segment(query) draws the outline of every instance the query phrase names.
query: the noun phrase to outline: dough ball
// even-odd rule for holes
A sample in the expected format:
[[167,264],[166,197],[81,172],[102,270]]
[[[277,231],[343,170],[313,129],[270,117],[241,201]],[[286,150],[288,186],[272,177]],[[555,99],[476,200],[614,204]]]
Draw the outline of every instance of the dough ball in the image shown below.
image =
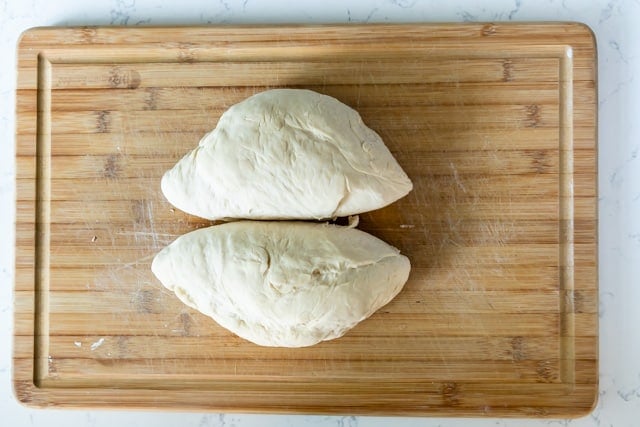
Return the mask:
[[209,219],[323,219],[352,215],[381,208],[406,195],[412,188],[412,183],[385,145],[379,135],[365,125],[357,112],[334,98],[308,90],[292,89],[276,89],[259,93],[229,108],[220,118],[216,128],[202,139],[197,147],[183,158],[162,177],[161,187],[164,195],[174,206],[190,214]]
[[397,249],[361,230],[320,223],[239,221],[196,230],[180,237],[156,255],[151,269],[165,287],[173,291],[185,304],[213,318],[217,323],[241,337],[262,346],[303,347],[339,337],[393,299],[401,290],[408,278],[411,263]]

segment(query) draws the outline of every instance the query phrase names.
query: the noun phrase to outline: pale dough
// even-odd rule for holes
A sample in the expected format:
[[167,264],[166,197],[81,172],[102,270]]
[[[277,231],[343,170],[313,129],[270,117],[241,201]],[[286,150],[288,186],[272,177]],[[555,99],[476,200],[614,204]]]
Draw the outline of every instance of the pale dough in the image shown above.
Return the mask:
[[187,305],[213,318],[217,323],[245,339],[264,346],[300,347],[339,337],[393,299],[401,290],[408,278],[411,263],[398,250],[372,235],[357,229],[326,224],[284,221],[280,222],[238,221],[197,230],[181,236],[156,255],[151,270],[166,288],[171,290]]
[[203,138],[196,149],[190,152],[162,177],[161,189],[169,202],[185,212],[211,220],[236,218],[255,219],[322,219],[352,215],[381,208],[406,195],[412,188],[412,183],[376,132],[366,126],[357,112],[334,98],[308,90],[296,89],[275,89],[259,93],[233,106],[223,113],[215,129]]

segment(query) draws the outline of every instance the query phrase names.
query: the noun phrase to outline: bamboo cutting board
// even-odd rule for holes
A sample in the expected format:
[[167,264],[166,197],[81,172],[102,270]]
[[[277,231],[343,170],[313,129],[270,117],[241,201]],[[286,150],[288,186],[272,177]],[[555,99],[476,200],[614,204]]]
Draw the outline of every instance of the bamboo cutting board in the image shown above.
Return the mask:
[[[595,41],[589,29],[577,23],[549,24],[483,24],[129,28],[43,28],[26,31],[19,44],[14,382],[18,400],[33,406],[144,408],[260,412],[464,416],[578,416],[590,411],[597,395],[596,80]],[[361,216],[361,228],[396,246],[412,260],[412,273],[401,295],[342,338],[303,349],[261,348],[234,336],[204,316],[184,306],[153,277],[149,265],[155,253],[179,235],[209,223],[171,208],[159,190],[160,176],[214,127],[223,110],[252,94],[273,87],[303,87],[334,96],[359,111],[366,123],[380,134],[416,186],[408,196],[386,208]]]

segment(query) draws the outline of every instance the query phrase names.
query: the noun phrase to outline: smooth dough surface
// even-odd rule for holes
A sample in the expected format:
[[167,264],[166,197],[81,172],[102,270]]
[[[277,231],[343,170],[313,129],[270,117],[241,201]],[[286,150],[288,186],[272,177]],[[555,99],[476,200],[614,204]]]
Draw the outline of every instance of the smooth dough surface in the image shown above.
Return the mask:
[[411,191],[412,183],[376,132],[366,126],[356,111],[332,97],[301,89],[275,89],[259,93],[233,106],[223,113],[215,129],[203,137],[198,146],[164,174],[161,183],[163,193],[169,202],[187,213],[212,220],[233,218],[256,219],[322,219],[353,215],[381,208],[399,199]]
[[393,299],[401,290],[408,278],[411,263],[398,250],[372,235],[357,229],[325,224],[286,221],[280,222],[238,221],[196,230],[180,237],[157,254],[152,264],[152,271],[165,287],[171,290],[187,305],[213,318],[216,322],[239,336],[262,346],[303,347],[339,337]]

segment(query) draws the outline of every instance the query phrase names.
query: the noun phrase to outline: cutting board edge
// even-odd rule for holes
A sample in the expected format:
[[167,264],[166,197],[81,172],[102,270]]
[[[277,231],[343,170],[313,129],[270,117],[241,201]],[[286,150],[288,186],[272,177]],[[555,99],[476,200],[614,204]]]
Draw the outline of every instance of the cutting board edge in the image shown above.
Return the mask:
[[[51,401],[47,401],[47,395],[53,396],[57,393],[50,389],[38,387],[31,377],[31,387],[24,387],[20,381],[28,381],[28,379],[17,377],[14,370],[14,376],[13,380],[14,388],[14,393],[20,402],[29,406],[44,407],[51,405]],[[52,29],[49,27],[35,27],[24,32],[20,38],[19,45],[22,46],[23,36],[26,35],[31,36],[32,33],[48,32]],[[589,409],[585,409],[586,412],[579,412],[568,416],[577,417],[585,415],[591,411],[597,402],[598,392],[597,382],[594,388],[593,402]],[[572,25],[577,25],[587,30],[587,32],[593,40],[593,45],[594,55],[596,54],[595,47],[595,36],[590,28],[585,24],[573,22]],[[292,25],[292,27],[332,27],[341,28],[342,25]],[[268,25],[247,25],[241,27],[250,28],[269,28],[274,26]],[[61,402],[57,402],[52,406],[69,407],[77,407],[72,404]],[[236,409],[230,409],[231,411],[246,412],[249,408],[238,408]],[[499,416],[520,416],[509,413],[507,408],[506,413]],[[429,412],[428,415],[433,415],[446,416],[447,414],[439,413],[433,413]],[[141,409],[149,407],[145,405],[137,406],[135,405],[131,407]],[[422,24],[398,24],[402,26],[410,25],[422,26]],[[511,23],[507,25],[527,25],[520,23]],[[173,408],[177,410],[184,409],[190,409],[187,407]],[[296,409],[286,413],[299,413]],[[204,409],[201,407],[194,407],[193,410]],[[445,27],[448,24],[437,24]],[[596,206],[596,222],[597,220],[597,204]],[[189,26],[182,27],[183,28],[194,28]],[[203,29],[207,29],[211,27],[204,26]],[[597,138],[594,142],[597,148]],[[14,335],[14,340],[20,338]],[[455,413],[451,416],[456,416],[460,413]],[[37,399],[33,399],[32,396],[37,396]],[[66,27],[76,29],[79,27]],[[34,295],[34,304],[36,304],[35,299],[35,292]],[[491,416],[497,415],[492,412]],[[498,25],[505,25],[505,23],[501,23]],[[458,26],[465,24],[454,24]],[[380,25],[385,26],[388,24],[381,24]],[[24,49],[32,49],[30,48],[24,47]],[[597,277],[596,279],[596,289],[597,287]],[[597,371],[595,374],[597,381]],[[92,28],[90,27],[80,27],[83,28]],[[596,338],[596,347],[597,345],[597,336]],[[80,408],[85,406],[76,406]],[[160,28],[168,28],[166,27],[157,27]],[[100,402],[95,402],[99,405]],[[371,412],[366,413],[371,415]],[[278,411],[273,412],[282,413]],[[34,330],[36,329],[34,324]],[[541,416],[545,416],[543,413]],[[554,416],[552,414],[548,416]]]

